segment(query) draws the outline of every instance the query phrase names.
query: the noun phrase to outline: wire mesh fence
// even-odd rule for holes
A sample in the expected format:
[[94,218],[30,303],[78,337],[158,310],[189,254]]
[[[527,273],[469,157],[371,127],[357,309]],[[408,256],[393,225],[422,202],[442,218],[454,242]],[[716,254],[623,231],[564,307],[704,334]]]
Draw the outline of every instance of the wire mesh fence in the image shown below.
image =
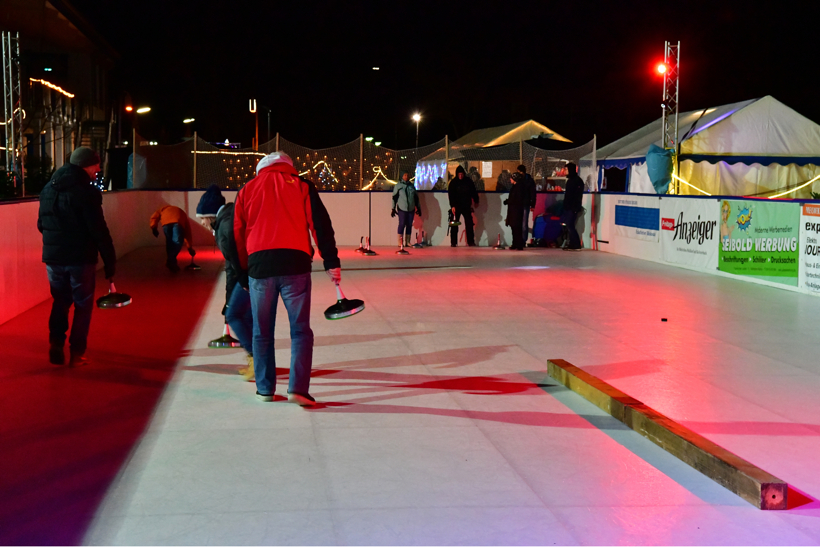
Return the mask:
[[321,149],[308,148],[282,138],[277,134],[276,138],[261,144],[258,149],[226,149],[208,142],[196,136],[177,145],[155,145],[136,134],[132,170],[133,188],[206,188],[212,184],[228,189],[237,189],[254,177],[257,162],[268,153],[282,151],[289,154],[299,175],[311,180],[320,191],[390,191],[405,171],[418,189],[445,190],[459,165],[463,167],[479,191],[509,191],[511,173],[523,164],[534,178],[538,190],[561,190],[567,175],[566,163],[575,162],[589,189],[594,188],[597,171],[594,139],[586,144],[569,150],[544,150],[523,141],[491,147],[467,146],[445,139],[419,148],[395,150],[380,146],[362,137],[343,145]]

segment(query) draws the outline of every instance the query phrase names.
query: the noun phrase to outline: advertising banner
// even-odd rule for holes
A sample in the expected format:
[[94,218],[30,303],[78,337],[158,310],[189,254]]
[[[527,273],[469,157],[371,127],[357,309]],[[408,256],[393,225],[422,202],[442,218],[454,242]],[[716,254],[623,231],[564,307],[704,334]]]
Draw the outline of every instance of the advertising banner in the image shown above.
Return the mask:
[[726,272],[793,286],[798,286],[798,245],[800,213],[799,204],[762,201],[746,201],[724,200],[720,202],[720,227],[719,270]]
[[660,208],[661,219],[660,234],[663,259],[667,262],[685,265],[705,270],[716,270],[718,265],[719,211],[714,200],[708,199],[662,198]]
[[615,205],[615,233],[620,236],[649,241],[658,241],[659,237],[660,215],[659,198],[636,196],[624,196],[617,198]]
[[799,288],[811,293],[820,293],[820,204],[804,204],[801,209],[800,224],[800,243]]

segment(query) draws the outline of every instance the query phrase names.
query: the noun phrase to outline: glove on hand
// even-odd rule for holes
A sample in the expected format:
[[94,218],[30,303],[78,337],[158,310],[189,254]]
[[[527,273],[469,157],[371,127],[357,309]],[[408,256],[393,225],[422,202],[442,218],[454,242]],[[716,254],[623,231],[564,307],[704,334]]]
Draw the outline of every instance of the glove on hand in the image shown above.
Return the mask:
[[395,209],[392,209],[391,212],[391,217],[395,217],[396,215],[397,214]]
[[421,216],[422,214],[421,210],[420,208],[416,208],[416,215]]
[[113,264],[109,266],[107,264],[104,269],[106,279],[110,280],[114,277],[115,273],[115,267]]
[[196,255],[196,251],[192,248],[188,248],[188,252],[189,254],[192,258]]
[[154,236],[154,237],[158,237],[159,233],[158,229],[156,228],[152,228],[152,232]]

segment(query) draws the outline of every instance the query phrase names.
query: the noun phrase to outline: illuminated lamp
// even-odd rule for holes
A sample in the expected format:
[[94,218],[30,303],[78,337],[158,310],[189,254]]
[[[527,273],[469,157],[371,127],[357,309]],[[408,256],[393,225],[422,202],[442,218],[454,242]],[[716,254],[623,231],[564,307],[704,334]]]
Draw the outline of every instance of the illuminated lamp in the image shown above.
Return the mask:
[[133,107],[129,105],[130,106],[126,106],[125,109],[127,112],[131,112],[133,111]]
[[664,63],[660,63],[656,66],[656,70],[659,75],[664,75],[668,70],[668,66]]

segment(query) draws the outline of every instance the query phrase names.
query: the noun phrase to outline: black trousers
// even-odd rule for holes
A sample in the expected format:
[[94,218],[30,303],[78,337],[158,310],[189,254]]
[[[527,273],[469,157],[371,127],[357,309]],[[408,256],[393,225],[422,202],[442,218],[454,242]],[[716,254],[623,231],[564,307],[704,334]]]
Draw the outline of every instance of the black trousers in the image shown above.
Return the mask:
[[516,211],[514,210],[509,212],[508,217],[508,221],[512,234],[512,248],[518,248],[523,249],[526,243],[526,239],[524,235],[524,220],[526,217],[523,210]]
[[[460,217],[463,217],[463,224],[466,231],[466,237],[468,245],[473,246],[475,245],[475,241],[473,221],[471,207],[462,208],[456,207],[454,218],[454,220],[459,220]],[[458,227],[450,227],[450,233],[451,245],[457,245],[458,239]]]

